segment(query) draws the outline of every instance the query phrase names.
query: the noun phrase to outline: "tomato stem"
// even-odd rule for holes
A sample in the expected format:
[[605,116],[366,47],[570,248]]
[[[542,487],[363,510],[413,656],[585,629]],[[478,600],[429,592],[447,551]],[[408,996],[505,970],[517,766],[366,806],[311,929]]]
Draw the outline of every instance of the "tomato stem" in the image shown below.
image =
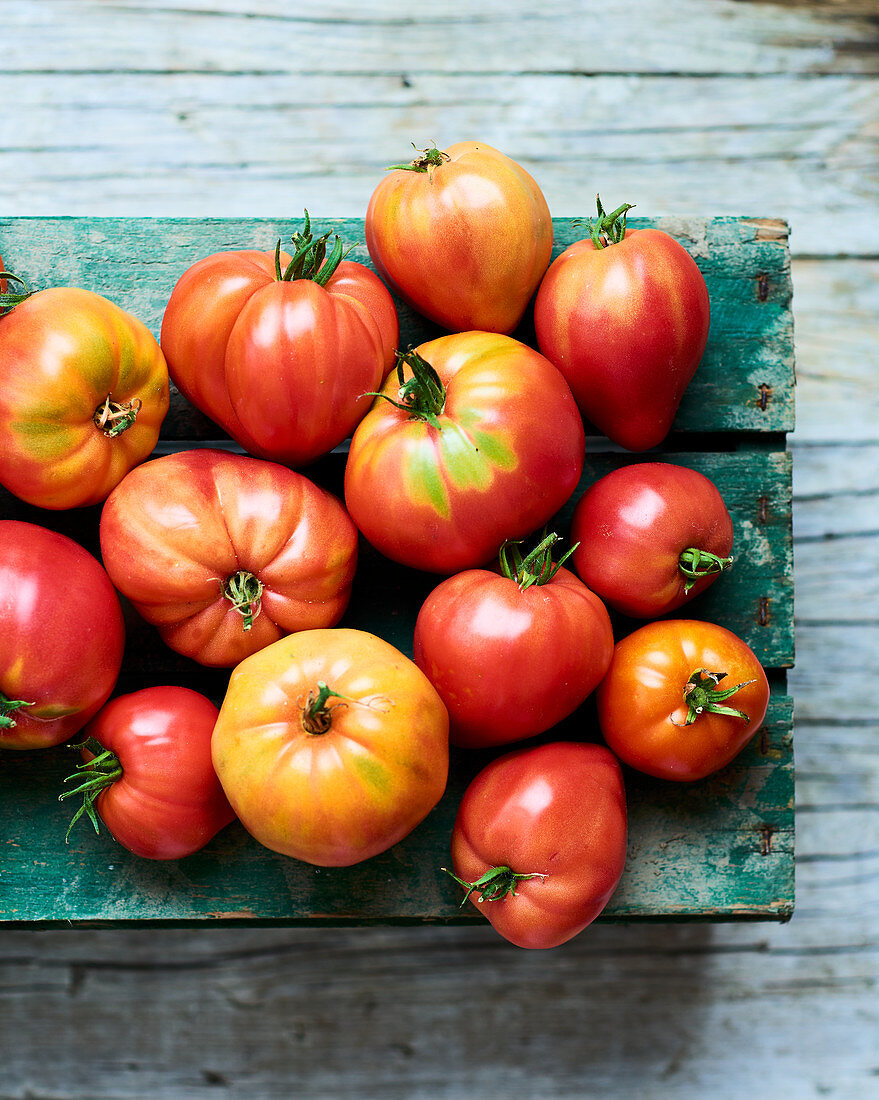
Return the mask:
[[295,253],[282,273],[280,261],[280,238],[275,248],[275,270],[276,280],[289,282],[304,279],[312,281],[324,287],[335,272],[340,262],[352,250],[353,244],[346,251],[342,240],[337,234],[330,258],[326,258],[326,244],[333,232],[329,231],[316,239],[312,237],[310,217],[306,208],[303,229],[295,231],[291,237]]
[[318,692],[310,691],[302,710],[302,724],[308,734],[319,735],[328,732],[332,723],[332,715],[336,707],[330,707],[326,704],[330,698],[336,698],[343,701],[340,706],[354,701],[328,687],[324,681],[318,681]]
[[108,438],[114,438],[120,435],[134,424],[143,402],[138,398],[126,403],[114,402],[110,393],[104,401],[97,407],[93,415],[93,420],[97,428]]
[[706,550],[690,547],[681,552],[679,559],[679,568],[686,579],[683,590],[688,593],[698,579],[708,576],[718,574],[732,566],[733,556],[722,558]]
[[561,538],[555,533],[546,534],[545,531],[541,541],[527,556],[523,557],[519,549],[522,540],[505,540],[500,548],[499,557],[500,568],[503,576],[516,582],[522,592],[533,585],[542,586],[550,582],[579,545],[579,542],[570,548],[556,564],[552,560],[552,547]]
[[[624,203],[610,213],[606,212],[598,195],[596,195],[597,215],[597,220],[588,219],[586,223],[595,249],[601,250],[613,244],[618,244],[625,238],[626,228],[626,217],[628,210],[634,208],[634,204]],[[584,224],[578,220],[575,225]]]
[[228,578],[224,590],[224,596],[230,600],[234,608],[243,618],[243,630],[248,631],[252,628],[253,620],[259,615],[261,608],[261,598],[264,587],[263,583],[253,574],[245,570],[240,570]]
[[[0,270],[0,286],[2,290],[0,294],[0,317],[10,311],[34,293],[29,287],[25,280],[8,271]],[[12,280],[25,288],[20,292],[13,292],[8,290],[5,280]]]
[[537,872],[524,874],[515,872],[507,865],[499,865],[488,870],[472,883],[462,879],[446,867],[440,868],[467,891],[461,902],[462,907],[473,892],[479,891],[478,902],[501,900],[508,896],[517,896],[516,886],[522,881],[534,878],[546,879],[547,874]]
[[10,717],[11,713],[23,707],[33,706],[35,702],[30,702],[22,700],[12,700],[0,691],[0,729],[16,728],[16,721]]
[[700,667],[692,673],[684,688],[683,698],[688,708],[687,716],[683,725],[692,725],[701,713],[710,713],[737,717],[747,722],[751,720],[748,714],[740,710],[719,705],[748,684],[755,683],[754,679],[738,684],[731,688],[716,690],[718,683],[728,675],[722,672],[716,673]]
[[[368,395],[382,398],[397,408],[408,413],[412,419],[423,419],[440,431],[442,427],[437,417],[445,410],[446,390],[439,376],[432,366],[418,354],[416,350],[410,348],[408,352],[396,351],[396,369],[400,388],[396,400],[386,394],[374,392]],[[406,364],[411,368],[412,375],[406,382],[404,371]]]
[[412,143],[413,147],[420,155],[410,162],[392,165],[387,167],[386,171],[399,170],[423,173],[426,172],[431,180],[435,169],[451,159],[447,153],[438,149],[435,145],[426,149],[420,150]]
[[100,830],[97,813],[94,804],[99,794],[121,778],[123,770],[117,755],[103,746],[97,739],[90,737],[83,742],[69,746],[75,750],[92,752],[92,758],[78,765],[75,772],[65,778],[62,782],[78,781],[80,785],[59,795],[59,801],[81,794],[83,799],[82,805],[78,808],[70,822],[65,837],[66,843],[75,824],[83,815],[87,815],[97,834]]

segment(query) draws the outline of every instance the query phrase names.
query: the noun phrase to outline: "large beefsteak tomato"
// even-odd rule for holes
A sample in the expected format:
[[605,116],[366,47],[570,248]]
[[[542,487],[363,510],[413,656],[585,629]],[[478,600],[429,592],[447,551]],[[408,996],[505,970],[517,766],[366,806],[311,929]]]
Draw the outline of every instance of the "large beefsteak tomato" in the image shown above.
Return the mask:
[[657,446],[667,435],[682,397],[702,357],[708,339],[710,307],[706,282],[692,257],[673,237],[657,229],[625,229],[626,204],[611,214],[605,214],[599,200],[599,217],[592,227],[592,236],[570,246],[552,263],[541,284],[535,302],[534,316],[538,347],[565,375],[585,417],[613,441],[635,452]]
[[101,502],[128,471],[151,454],[169,406],[169,373],[159,345],[143,323],[104,297],[80,288],[53,288],[19,296],[21,300],[0,318],[0,482],[25,502],[47,509],[65,509]]
[[350,866],[386,850],[411,832],[442,797],[448,774],[448,714],[439,696],[415,664],[384,640],[363,631],[339,628],[304,632],[285,638],[246,660],[233,671],[213,737],[213,762],[230,802],[247,829],[263,846],[318,866]]
[[556,947],[578,934],[601,913],[618,885],[626,862],[627,810],[621,770],[613,754],[600,745],[556,741],[539,747],[514,751],[489,763],[468,786],[458,810],[451,841],[454,876],[467,890],[467,895],[501,935],[522,948]]
[[368,394],[377,389],[391,366],[400,330],[392,297],[373,270],[343,258],[340,239],[329,258],[325,253],[328,234],[314,240],[307,215],[304,231],[293,234],[295,254],[252,251],[220,252],[200,260],[180,276],[163,315],[161,341],[173,380],[183,394],[252,454],[293,466],[305,465],[345,440],[371,405]]
[[554,229],[547,203],[536,182],[519,164],[483,142],[460,142],[443,151],[433,148],[424,151],[409,164],[395,166],[374,190],[364,219],[368,251],[379,272],[416,310],[452,331],[479,329],[509,334],[517,326],[550,261]]
[[158,860],[180,859],[199,850],[221,829],[235,818],[213,769],[210,743],[219,710],[203,695],[185,687],[157,686],[114,698],[86,725],[81,749],[84,762],[70,778],[79,785],[61,795],[61,799],[82,795],[84,801],[73,817],[70,828],[85,814],[99,832],[98,815],[116,840],[135,855]]
[[582,419],[563,376],[540,353],[505,335],[476,331],[445,336],[423,344],[403,357],[352,438],[345,476],[345,498],[352,518],[368,540],[390,559],[427,571],[446,573],[484,564],[496,556],[503,541],[523,537],[542,525],[565,503],[577,485],[584,460],[585,440]]
[[131,472],[109,497],[102,512],[100,534],[104,563],[115,584],[146,620],[156,625],[164,641],[173,649],[206,665],[228,667],[290,632],[335,624],[347,606],[356,563],[357,532],[340,501],[302,475],[275,463],[206,448],[169,455],[151,461]]
[[516,547],[502,547],[499,571],[477,569],[464,571],[444,580],[431,592],[418,614],[414,636],[414,659],[437,689],[450,714],[451,742],[469,748],[499,745],[540,734],[569,715],[591,694],[608,670],[614,643],[610,619],[602,601],[569,571],[550,559],[555,536],[548,536],[524,559]]
[[648,775],[676,781],[696,781],[726,766],[742,750],[763,722],[769,698],[769,686],[763,667],[749,646],[735,634],[718,624],[693,620],[665,620],[645,625],[617,643],[609,671],[597,691],[599,724],[607,744],[620,759]]
[[0,522],[0,748],[30,749],[54,746],[72,737],[105,702],[115,685],[123,657],[124,627],[119,599],[105,571],[94,557],[70,538],[37,525],[5,519]]

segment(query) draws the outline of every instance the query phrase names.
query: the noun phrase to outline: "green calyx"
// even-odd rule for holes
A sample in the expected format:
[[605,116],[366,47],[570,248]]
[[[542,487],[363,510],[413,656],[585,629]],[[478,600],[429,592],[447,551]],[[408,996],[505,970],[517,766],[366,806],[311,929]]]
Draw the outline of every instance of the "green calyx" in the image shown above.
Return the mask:
[[549,583],[580,544],[575,544],[554,564],[552,558],[552,546],[561,539],[556,533],[544,534],[539,544],[524,558],[519,549],[522,540],[505,540],[499,551],[499,562],[502,575],[515,582],[522,591],[532,586],[542,586]]
[[26,299],[33,293],[24,280],[10,272],[0,270],[0,283],[4,280],[11,280],[18,284],[24,289],[18,292],[10,291],[7,285],[7,290],[0,292],[0,316],[9,312]]
[[285,282],[306,279],[325,287],[343,259],[352,248],[346,249],[342,240],[337,234],[331,255],[327,258],[327,242],[332,234],[328,232],[316,239],[312,236],[310,217],[306,209],[303,229],[293,233],[291,238],[294,248],[294,253],[287,267],[282,271],[280,260],[280,238],[275,248],[275,273],[277,282]]
[[[598,194],[596,200],[598,216],[596,220],[588,219],[586,223],[594,246],[600,250],[614,244],[620,243],[625,237],[627,212],[635,205],[624,203],[610,213],[606,212]],[[582,225],[582,222],[575,222],[574,225]]]
[[232,602],[233,608],[243,617],[243,631],[249,631],[252,627],[253,621],[261,611],[261,598],[264,586],[256,576],[245,570],[240,570],[228,578],[223,595]]
[[112,395],[108,394],[104,401],[96,409],[93,415],[93,420],[97,428],[108,438],[116,438],[133,425],[142,406],[142,402],[138,397],[127,403],[113,402]]
[[16,721],[10,715],[15,711],[23,707],[33,706],[35,703],[22,700],[11,700],[0,691],[0,729],[16,728]]
[[696,582],[704,577],[718,574],[732,566],[733,556],[722,558],[708,551],[691,547],[682,551],[679,557],[679,569],[686,579],[683,590],[688,593]]
[[719,714],[739,718],[749,723],[750,719],[748,714],[740,710],[721,705],[724,701],[755,680],[743,682],[731,688],[718,689],[717,685],[727,676],[726,672],[715,673],[701,667],[692,673],[684,689],[683,698],[688,708],[687,716],[683,725],[692,725],[702,713]]
[[[446,390],[439,376],[432,366],[412,348],[407,352],[396,351],[396,370],[400,387],[396,400],[383,393],[373,393],[369,395],[380,397],[402,411],[407,412],[412,419],[423,419],[439,430],[441,426],[438,417],[445,410]],[[411,377],[405,382],[404,366],[408,365],[412,372]]]
[[434,170],[451,159],[448,154],[438,149],[435,145],[426,149],[420,150],[413,143],[413,147],[419,155],[411,162],[392,165],[387,167],[386,171],[398,170],[427,173],[431,179]]
[[78,765],[75,772],[65,778],[63,782],[78,781],[78,786],[59,795],[59,801],[82,794],[82,805],[78,808],[70,822],[65,837],[66,843],[76,822],[84,815],[88,817],[97,833],[99,833],[99,820],[94,804],[99,794],[121,778],[123,771],[119,758],[111,751],[106,749],[94,737],[70,747],[80,751],[86,749],[94,754],[93,758]]
[[[331,727],[333,712],[338,706],[346,706],[352,700],[328,687],[326,683],[318,680],[318,692],[310,691],[305,703],[301,708],[302,712],[302,725],[306,732],[313,735],[319,735],[327,733]],[[330,708],[328,704],[329,698],[335,698],[343,701]]]
[[478,902],[502,900],[508,896],[517,897],[516,887],[520,881],[536,878],[546,879],[547,875],[539,872],[523,874],[515,872],[505,864],[490,869],[472,883],[462,879],[447,868],[440,868],[467,891],[461,902],[461,907],[465,904],[472,893],[479,891]]

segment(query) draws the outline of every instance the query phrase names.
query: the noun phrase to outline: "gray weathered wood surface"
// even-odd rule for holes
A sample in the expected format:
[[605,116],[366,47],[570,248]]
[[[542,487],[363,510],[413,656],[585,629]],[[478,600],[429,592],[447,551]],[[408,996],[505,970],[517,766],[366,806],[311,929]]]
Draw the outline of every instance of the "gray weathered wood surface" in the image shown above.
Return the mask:
[[413,142],[478,137],[504,148],[536,174],[557,216],[579,212],[595,192],[628,197],[649,215],[777,214],[790,220],[799,387],[794,452],[797,665],[789,678],[796,705],[798,904],[791,924],[782,926],[596,926],[561,950],[534,954],[511,950],[488,929],[452,928],[8,932],[0,944],[0,1098],[425,1097],[870,1097],[879,1092],[879,726],[868,688],[879,651],[879,395],[876,335],[879,312],[879,40],[875,0],[727,0],[487,2],[275,3],[268,0],[0,0],[0,63],[7,106],[0,118],[0,214],[296,216],[306,203],[315,215],[361,216],[375,178]]

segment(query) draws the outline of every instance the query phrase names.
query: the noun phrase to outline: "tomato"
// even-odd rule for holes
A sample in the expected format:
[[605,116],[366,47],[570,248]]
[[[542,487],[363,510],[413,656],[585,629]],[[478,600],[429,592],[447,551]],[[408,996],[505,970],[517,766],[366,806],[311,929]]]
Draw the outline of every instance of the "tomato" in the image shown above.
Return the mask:
[[764,720],[770,691],[764,670],[750,647],[734,633],[716,624],[692,620],[666,620],[645,625],[617,643],[608,673],[597,691],[598,719],[607,744],[620,759],[642,772],[664,779],[694,782],[726,766],[745,746]]
[[687,251],[669,235],[657,229],[624,229],[627,204],[606,216],[599,201],[599,217],[590,237],[573,244],[554,261],[544,277],[535,300],[534,319],[539,349],[565,374],[585,417],[610,439],[629,450],[644,451],[660,443],[668,434],[682,396],[703,355],[708,337],[710,313],[709,297],[703,276]]
[[111,694],[121,666],[124,646],[124,626],[119,599],[103,568],[92,555],[68,537],[30,523],[2,519],[0,523],[0,743],[0,748],[33,749],[58,745],[79,731]]
[[502,541],[526,536],[548,520],[566,501],[577,485],[584,460],[585,440],[582,421],[566,382],[555,368],[536,351],[507,336],[486,332],[466,332],[431,340],[399,359],[398,368],[352,438],[345,476],[345,497],[351,517],[365,536],[381,553],[398,562],[431,572],[448,573],[482,564],[496,556]]
[[171,648],[206,665],[228,667],[292,631],[335,624],[347,606],[356,562],[358,534],[340,501],[301,475],[274,463],[206,448],[157,458],[129,474],[107,500],[101,516],[100,536],[104,563],[114,583]]
[[0,482],[26,503],[49,509],[65,509],[101,502],[124,475],[152,452],[169,405],[169,383],[167,366],[156,340],[141,322],[102,296],[79,288],[53,288],[29,294],[0,319]]
[[71,822],[71,829],[81,815],[88,815],[98,833],[98,814],[116,840],[135,855],[156,860],[180,859],[197,851],[235,818],[211,764],[211,737],[219,710],[206,697],[185,687],[161,686],[144,689],[112,699],[85,727],[82,748],[83,763],[69,779],[80,785],[62,794],[61,799],[83,794],[83,803]]
[[556,536],[550,535],[523,559],[517,549],[501,548],[500,571],[468,570],[442,581],[428,597],[418,614],[414,637],[414,659],[435,686],[449,711],[451,741],[460,746],[474,748],[504,744],[541,733],[571,714],[592,693],[607,671],[615,644],[609,617],[601,600],[565,568],[552,562],[551,553]]
[[675,610],[707,588],[732,562],[733,524],[718,488],[705,476],[689,468],[668,463],[639,463],[618,468],[593,484],[579,500],[573,513],[571,539],[577,546],[572,555],[573,566],[584,582],[614,608],[633,617],[654,618]]
[[577,935],[601,913],[618,885],[626,860],[627,812],[621,769],[612,754],[601,745],[555,742],[534,748],[516,750],[493,761],[477,775],[465,792],[453,828],[451,847],[454,876],[468,890],[464,900],[470,899],[503,937],[523,948],[547,948],[560,945]]
[[461,142],[444,150],[426,149],[408,165],[398,165],[381,181],[370,199],[365,220],[366,243],[378,272],[419,312],[453,331],[480,329],[508,334],[516,328],[550,261],[553,237],[552,219],[545,199],[534,179],[515,161],[482,142]]
[[400,331],[393,299],[374,272],[361,264],[341,259],[342,245],[338,237],[331,257],[324,257],[328,235],[313,240],[307,215],[304,231],[293,234],[297,257],[293,262],[287,254],[255,251],[221,252],[200,260],[183,274],[173,291],[162,321],[161,341],[174,382],[186,398],[222,426],[243,448],[255,455],[296,467],[308,463],[345,440],[371,405],[370,393],[377,390],[391,366]]
[[306,631],[286,638],[245,660],[233,671],[213,738],[213,762],[230,802],[249,833],[271,850],[320,866],[349,866],[384,851],[408,835],[438,802],[445,788],[448,772],[448,716],[440,697],[414,663],[381,638],[356,629]]

